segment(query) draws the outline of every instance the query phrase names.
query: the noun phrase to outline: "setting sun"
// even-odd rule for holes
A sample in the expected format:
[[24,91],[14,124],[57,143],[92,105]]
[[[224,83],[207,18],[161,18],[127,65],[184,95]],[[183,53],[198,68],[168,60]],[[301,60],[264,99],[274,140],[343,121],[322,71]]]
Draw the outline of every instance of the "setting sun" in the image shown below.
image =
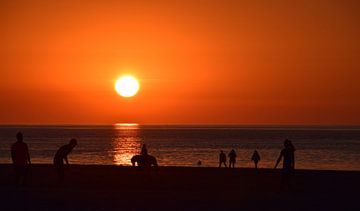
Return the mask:
[[116,81],[115,85],[115,89],[120,96],[127,97],[131,97],[137,94],[137,93],[139,89],[139,84],[137,79],[132,76],[122,76]]

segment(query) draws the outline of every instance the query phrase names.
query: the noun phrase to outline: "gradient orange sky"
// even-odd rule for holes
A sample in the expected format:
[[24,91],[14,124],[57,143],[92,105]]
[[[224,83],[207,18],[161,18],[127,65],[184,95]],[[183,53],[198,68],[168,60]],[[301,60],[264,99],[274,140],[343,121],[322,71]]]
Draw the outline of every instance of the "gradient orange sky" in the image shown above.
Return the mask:
[[[0,56],[0,124],[110,124],[120,122],[132,122],[150,124],[188,124],[360,124],[360,1],[311,0],[303,1],[212,1],[208,0],[156,1],[135,0],[129,1],[90,0],[78,1],[27,1],[5,0],[0,2]],[[141,84],[141,91],[134,98],[121,98],[114,90],[114,81],[123,74],[131,74],[137,77]]]

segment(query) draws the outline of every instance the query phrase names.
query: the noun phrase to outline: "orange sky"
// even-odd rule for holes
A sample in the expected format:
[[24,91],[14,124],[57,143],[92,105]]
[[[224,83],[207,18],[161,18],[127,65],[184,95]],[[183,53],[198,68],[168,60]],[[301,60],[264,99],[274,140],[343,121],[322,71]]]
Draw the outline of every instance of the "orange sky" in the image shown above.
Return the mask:
[[[92,1],[88,0],[78,1],[27,1],[5,0],[0,2],[0,124],[109,124],[120,122],[183,124],[187,123],[222,124],[360,124],[360,1],[311,0],[305,1],[212,1],[208,0],[156,1],[118,1],[114,0]],[[114,90],[114,82],[119,75],[131,73],[140,80],[141,89],[138,95],[132,98],[121,98]]]

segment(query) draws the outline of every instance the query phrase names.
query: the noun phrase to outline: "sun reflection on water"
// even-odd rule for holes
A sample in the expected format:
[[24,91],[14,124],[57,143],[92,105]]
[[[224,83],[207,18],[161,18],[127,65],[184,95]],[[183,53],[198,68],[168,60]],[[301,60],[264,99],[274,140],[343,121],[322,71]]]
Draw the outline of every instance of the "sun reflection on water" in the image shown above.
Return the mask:
[[142,139],[139,136],[139,125],[130,123],[122,124],[119,123],[114,125],[115,135],[115,136],[112,141],[112,149],[113,163],[117,165],[131,165],[131,161],[130,160],[132,156],[139,153]]

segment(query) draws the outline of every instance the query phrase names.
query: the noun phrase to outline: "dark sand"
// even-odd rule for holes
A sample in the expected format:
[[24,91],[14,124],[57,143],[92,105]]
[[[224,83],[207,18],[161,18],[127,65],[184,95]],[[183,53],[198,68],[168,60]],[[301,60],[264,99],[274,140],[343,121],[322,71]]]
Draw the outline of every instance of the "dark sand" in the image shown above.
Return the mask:
[[262,169],[257,171],[253,169],[233,169],[170,167],[161,167],[157,170],[150,173],[131,167],[80,165],[73,165],[69,168],[63,185],[57,187],[55,171],[51,165],[32,165],[29,174],[28,187],[15,187],[13,182],[11,165],[0,165],[0,210],[360,210],[360,172],[340,171],[329,171],[297,170],[292,182],[292,186],[285,190],[280,191],[280,170]]

